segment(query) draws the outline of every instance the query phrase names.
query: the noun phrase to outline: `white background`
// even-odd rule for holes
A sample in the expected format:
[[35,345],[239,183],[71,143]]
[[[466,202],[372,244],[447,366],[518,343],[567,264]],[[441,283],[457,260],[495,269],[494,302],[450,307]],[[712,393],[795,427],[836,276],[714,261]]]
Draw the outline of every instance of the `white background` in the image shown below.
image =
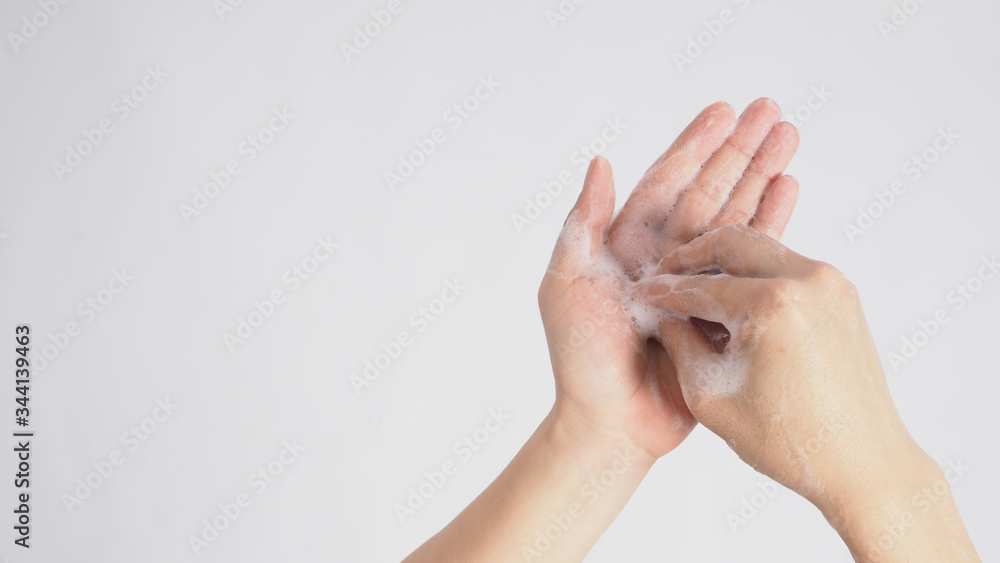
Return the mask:
[[[13,545],[14,452],[0,454],[3,554],[15,561],[397,561],[449,521],[503,469],[552,405],[553,385],[535,294],[559,229],[584,176],[570,157],[615,117],[629,127],[605,152],[615,168],[620,205],[645,170],[700,109],[719,99],[741,108],[759,96],[774,97],[789,117],[821,87],[834,94],[817,110],[802,109],[801,149],[788,170],[801,182],[801,198],[783,242],[799,252],[837,265],[858,285],[898,408],[918,441],[938,462],[968,466],[952,488],[983,560],[1000,559],[996,324],[1000,281],[988,281],[964,308],[946,299],[1000,249],[996,168],[1000,5],[984,1],[928,1],[886,40],[878,26],[894,13],[891,1],[587,2],[554,29],[545,16],[558,2],[402,1],[403,10],[350,62],[340,50],[385,2],[248,1],[220,18],[210,0],[151,3],[106,0],[68,3],[24,44],[10,40],[40,8],[35,2],[5,2],[0,11],[0,179],[0,331],[9,361],[0,396],[0,426],[14,432],[14,326],[30,322],[38,351],[72,321],[81,329],[32,376],[31,551]],[[783,489],[735,532],[727,520],[765,481],[703,427],[658,463],[587,561],[849,561],[851,557],[817,510]],[[455,459],[459,470],[414,514],[401,523],[394,510],[433,468]],[[246,343],[230,351],[222,337],[275,288],[287,298]],[[438,126],[448,139],[394,192],[383,176]],[[253,503],[197,558],[188,541],[242,491]],[[402,330],[415,340],[359,397],[350,380]],[[58,179],[52,165],[106,117],[116,126],[77,168]],[[281,275],[313,252],[317,237],[329,237],[341,247],[294,293]],[[512,416],[469,461],[461,462],[451,445],[483,424],[491,407]],[[519,234],[510,219],[565,169],[572,184]],[[843,230],[897,178],[907,189],[853,244]],[[682,71],[671,58],[725,8],[736,18]],[[897,372],[887,360],[939,308],[951,319]],[[243,172],[187,222],[179,209],[234,158]],[[457,131],[442,114],[490,76],[502,84]],[[455,278],[469,288],[421,334],[409,319]],[[266,125],[276,107],[296,116],[251,163],[238,150],[240,143]],[[949,126],[960,138],[915,182],[902,168]],[[179,407],[133,452],[120,438],[168,397]],[[278,458],[284,440],[306,447],[259,496],[246,477]],[[111,104],[141,82],[150,64],[168,74],[123,121]],[[114,449],[125,461],[71,512],[65,501]],[[77,305],[110,294],[114,300],[93,317],[81,316]],[[120,294],[100,293],[122,267],[134,279]]]

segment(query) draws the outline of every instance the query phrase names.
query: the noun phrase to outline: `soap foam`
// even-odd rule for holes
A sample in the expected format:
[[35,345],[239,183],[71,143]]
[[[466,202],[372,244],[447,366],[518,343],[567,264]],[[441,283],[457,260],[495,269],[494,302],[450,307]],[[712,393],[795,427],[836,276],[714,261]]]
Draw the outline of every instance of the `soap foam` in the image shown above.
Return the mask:
[[[575,209],[568,218],[558,240],[560,260],[550,265],[549,272],[563,278],[571,278],[575,274],[562,265],[564,261],[575,266],[577,275],[611,284],[612,291],[620,296],[623,313],[629,318],[636,333],[644,341],[658,336],[660,323],[669,318],[688,320],[686,316],[650,304],[637,296],[637,287],[652,280],[658,265],[658,260],[643,257],[651,256],[638,236],[623,248],[619,244],[619,254],[624,254],[632,270],[612,252],[606,240],[602,241],[600,251],[595,251],[593,238],[586,223],[580,219],[580,210]],[[748,362],[736,337],[745,320],[724,318],[720,307],[714,313],[732,334],[732,340],[723,352],[706,354],[685,367],[689,373],[687,380],[700,393],[711,395],[731,395],[739,392],[746,378]],[[686,276],[657,275],[657,282],[670,284],[671,280],[678,282]],[[700,289],[687,288],[679,291],[705,299]],[[686,401],[690,391],[683,388]],[[647,230],[652,231],[653,227],[646,226]]]

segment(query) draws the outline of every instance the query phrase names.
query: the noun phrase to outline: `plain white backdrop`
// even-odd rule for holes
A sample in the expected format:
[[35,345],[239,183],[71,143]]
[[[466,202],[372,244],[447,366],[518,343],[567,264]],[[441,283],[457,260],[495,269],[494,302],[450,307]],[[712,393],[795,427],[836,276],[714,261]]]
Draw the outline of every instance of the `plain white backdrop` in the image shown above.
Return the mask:
[[[0,455],[5,556],[11,561],[397,561],[448,522],[500,472],[550,408],[555,393],[535,296],[553,244],[584,177],[577,152],[616,118],[626,127],[603,151],[616,171],[619,206],[648,166],[703,107],[721,99],[741,109],[756,97],[772,96],[801,127],[801,149],[788,169],[801,183],[801,198],[783,242],[798,252],[837,265],[859,288],[898,408],[918,441],[941,465],[960,467],[952,489],[983,560],[1000,559],[997,321],[1000,280],[969,280],[1000,250],[997,179],[1000,6],[993,2],[719,0],[712,2],[562,1],[565,20],[553,18],[561,2],[409,1],[356,53],[343,50],[388,2],[243,1],[231,11],[226,0],[57,2],[6,2],[0,10],[0,180],[0,331],[7,384],[0,386],[0,429],[14,432],[14,327],[30,323],[36,353],[31,392],[31,549],[14,546],[14,437]],[[851,561],[850,555],[816,509],[787,490],[753,496],[766,482],[709,432],[700,427],[679,448],[661,460],[587,559],[594,562]],[[458,468],[414,513],[400,520],[396,508],[447,460]],[[446,139],[393,190],[385,178],[438,127]],[[402,331],[413,341],[359,393],[352,381]],[[511,415],[475,452],[453,446],[483,425],[492,408]],[[446,111],[475,93],[480,80],[500,83],[460,121]],[[455,280],[466,289],[442,310],[434,300]],[[928,336],[914,334],[940,309],[950,321]],[[546,206],[519,230],[511,215],[526,213],[527,199]],[[257,325],[243,343],[226,342],[242,319]],[[555,197],[538,196],[565,171],[572,181]],[[924,152],[949,128],[956,137],[943,152]],[[235,518],[218,508],[247,500]],[[168,416],[156,403],[169,400],[178,407]],[[979,291],[959,300],[959,284]],[[282,292],[272,311],[263,301]]]

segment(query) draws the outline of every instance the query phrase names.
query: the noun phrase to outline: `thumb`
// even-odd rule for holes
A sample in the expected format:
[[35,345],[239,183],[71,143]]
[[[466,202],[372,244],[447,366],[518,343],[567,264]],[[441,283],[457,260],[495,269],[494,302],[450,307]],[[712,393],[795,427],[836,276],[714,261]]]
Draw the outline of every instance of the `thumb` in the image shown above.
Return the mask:
[[574,206],[566,219],[550,264],[550,270],[554,269],[566,275],[572,275],[588,265],[603,253],[604,244],[614,211],[615,197],[613,176],[610,164],[604,157],[596,156],[591,162],[585,179],[583,188]]
[[676,369],[678,381],[686,403],[691,406],[691,398],[689,394],[693,383],[690,379],[694,367],[701,359],[710,357],[716,354],[715,350],[702,331],[687,319],[671,315],[662,320],[657,329],[656,338],[665,349]]
[[578,199],[567,219],[566,224],[577,214],[580,220],[585,221],[591,230],[598,230],[602,237],[606,234],[613,215],[615,198],[613,174],[610,163],[601,156],[595,156],[590,163],[584,182],[584,186]]

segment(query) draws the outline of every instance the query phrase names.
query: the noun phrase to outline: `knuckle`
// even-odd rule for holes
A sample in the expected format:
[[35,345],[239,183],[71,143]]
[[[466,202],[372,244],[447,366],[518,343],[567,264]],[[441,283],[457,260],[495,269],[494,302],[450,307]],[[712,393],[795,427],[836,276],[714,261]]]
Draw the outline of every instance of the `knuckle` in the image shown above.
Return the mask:
[[771,307],[775,309],[780,309],[796,299],[797,295],[797,285],[793,280],[786,278],[775,278],[767,286],[768,290],[766,296]]
[[730,223],[719,228],[709,234],[712,243],[718,248],[725,248],[730,247],[745,237],[748,226],[735,223]]
[[835,301],[839,301],[843,299],[850,300],[859,300],[859,294],[856,286],[852,282],[848,280],[840,270],[830,264],[823,262],[815,262],[808,273],[807,278],[808,283],[813,284],[825,294]]
[[698,179],[695,184],[694,190],[698,198],[707,201],[712,204],[718,204],[722,202],[723,197],[728,196],[728,193],[722,193],[719,182],[706,181]]
[[746,226],[740,224],[732,223],[722,227],[722,228],[718,230],[720,236],[727,237],[738,237],[743,235],[746,230]]
[[752,215],[744,209],[732,209],[725,213],[723,220],[727,226],[736,226],[749,225]]
[[850,283],[839,269],[825,262],[817,261],[810,266],[807,278],[810,282],[816,283],[825,288],[832,288],[847,287]]

